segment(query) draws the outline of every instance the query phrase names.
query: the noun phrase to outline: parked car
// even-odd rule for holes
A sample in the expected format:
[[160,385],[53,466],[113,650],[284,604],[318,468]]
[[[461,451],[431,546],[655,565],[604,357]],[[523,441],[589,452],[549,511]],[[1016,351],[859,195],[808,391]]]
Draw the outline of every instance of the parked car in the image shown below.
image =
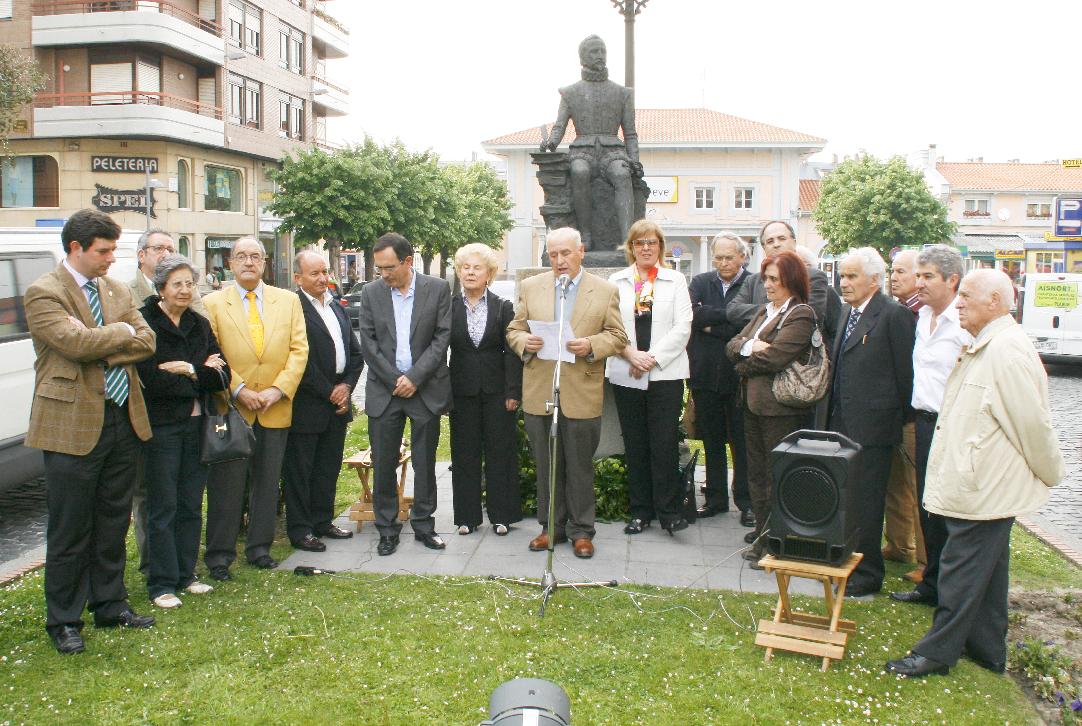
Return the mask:
[[355,284],[341,300],[342,304],[346,307],[347,314],[354,328],[359,328],[359,321],[361,302],[361,291],[367,281],[360,281]]
[[[35,356],[23,306],[23,295],[27,287],[40,276],[56,268],[63,258],[59,229],[13,228],[0,228],[0,398],[5,404],[5,414],[0,422],[0,491],[40,476],[44,469],[41,451],[23,446],[28,427],[34,391],[34,366]],[[124,231],[118,243],[115,262],[109,272],[109,276],[125,283],[132,279],[137,268],[136,249],[140,231]]]

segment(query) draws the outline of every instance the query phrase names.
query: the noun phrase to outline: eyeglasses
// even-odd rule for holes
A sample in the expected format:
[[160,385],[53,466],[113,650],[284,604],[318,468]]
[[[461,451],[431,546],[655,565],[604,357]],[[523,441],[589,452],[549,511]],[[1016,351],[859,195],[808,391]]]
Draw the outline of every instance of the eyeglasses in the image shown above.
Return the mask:
[[171,245],[148,245],[146,249],[155,253],[175,253],[175,248]]
[[374,268],[377,273],[389,272],[394,270],[402,264],[401,260],[392,265],[384,266],[375,265]]
[[168,283],[167,288],[173,290],[178,291],[184,289],[189,290],[195,287],[194,282],[190,280],[179,280]]
[[659,240],[655,239],[641,239],[633,241],[632,246],[636,248],[650,248],[659,246],[660,244]]
[[263,255],[259,253],[234,253],[231,257],[235,260],[242,263],[250,261],[251,262],[257,264],[264,259]]

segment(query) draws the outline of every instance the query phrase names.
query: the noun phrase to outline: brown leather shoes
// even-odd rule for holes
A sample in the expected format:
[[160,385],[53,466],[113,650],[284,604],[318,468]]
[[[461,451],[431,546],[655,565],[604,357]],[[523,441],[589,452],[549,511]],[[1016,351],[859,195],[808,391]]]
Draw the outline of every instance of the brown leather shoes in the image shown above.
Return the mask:
[[[543,531],[542,533],[532,540],[529,544],[529,550],[537,552],[547,550],[549,546],[549,541],[547,532]],[[555,539],[555,544],[560,544],[567,541],[566,536],[557,535]]]
[[580,558],[591,558],[594,554],[594,547],[591,540],[585,538],[574,540],[573,546],[575,555]]
[[902,577],[912,582],[918,584],[922,582],[923,580],[924,567],[918,567],[918,568],[907,573]]

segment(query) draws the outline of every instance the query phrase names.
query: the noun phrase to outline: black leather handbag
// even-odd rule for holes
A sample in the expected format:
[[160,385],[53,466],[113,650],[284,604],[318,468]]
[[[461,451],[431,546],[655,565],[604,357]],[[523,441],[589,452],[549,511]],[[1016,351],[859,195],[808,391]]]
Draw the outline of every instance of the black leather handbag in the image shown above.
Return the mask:
[[218,414],[218,408],[212,395],[206,394],[203,398],[204,416],[201,454],[200,459],[202,464],[208,465],[246,459],[251,456],[255,445],[255,434],[252,428],[243,417],[228,394],[228,384],[223,373],[219,369],[218,373],[222,379],[228,406],[223,414]]

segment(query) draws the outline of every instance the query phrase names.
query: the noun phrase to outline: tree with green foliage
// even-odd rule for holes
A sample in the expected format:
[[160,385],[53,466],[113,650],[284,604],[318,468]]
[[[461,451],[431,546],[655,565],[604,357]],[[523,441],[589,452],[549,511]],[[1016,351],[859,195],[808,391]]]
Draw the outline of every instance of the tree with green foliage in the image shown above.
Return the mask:
[[293,246],[300,247],[323,240],[328,250],[332,270],[338,270],[339,253],[343,244],[365,250],[367,260],[374,240],[391,228],[390,206],[395,188],[383,151],[372,139],[366,138],[363,143],[329,154],[314,148],[300,151],[284,160],[281,168],[273,172],[272,177],[279,187],[269,209],[283,220],[281,230],[294,232]]
[[439,230],[427,251],[430,255],[438,253],[444,262],[439,275],[444,276],[447,266],[458,249],[468,243],[479,242],[494,248],[501,247],[504,233],[514,225],[508,214],[511,204],[505,183],[497,177],[491,166],[481,162],[475,162],[467,165],[452,164],[440,168],[445,189],[437,207]]
[[14,46],[0,44],[0,154],[10,156],[12,152],[9,143],[10,136],[14,131],[24,108],[33,101],[34,95],[46,87],[48,78],[40,69],[36,61]]
[[880,251],[886,259],[893,248],[906,245],[921,245],[949,241],[957,226],[947,219],[947,207],[928,190],[922,174],[909,168],[902,157],[896,156],[885,162],[867,154],[844,162],[822,180],[820,200],[813,216],[820,235],[828,241],[826,250],[836,254],[851,248],[870,246]]

